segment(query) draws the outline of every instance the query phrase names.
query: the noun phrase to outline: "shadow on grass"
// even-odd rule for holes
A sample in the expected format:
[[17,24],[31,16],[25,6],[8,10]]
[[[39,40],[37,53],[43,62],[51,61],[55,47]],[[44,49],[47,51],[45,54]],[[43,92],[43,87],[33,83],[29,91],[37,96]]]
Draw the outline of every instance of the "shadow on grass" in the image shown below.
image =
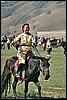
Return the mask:
[[[38,96],[29,96],[31,97],[27,96],[26,95],[26,99],[39,99]],[[16,98],[10,96],[8,97],[5,98],[5,97],[0,98],[3,99],[14,99]],[[51,97],[46,97],[42,96],[41,99],[54,99]],[[24,97],[18,96],[18,99],[24,99]]]

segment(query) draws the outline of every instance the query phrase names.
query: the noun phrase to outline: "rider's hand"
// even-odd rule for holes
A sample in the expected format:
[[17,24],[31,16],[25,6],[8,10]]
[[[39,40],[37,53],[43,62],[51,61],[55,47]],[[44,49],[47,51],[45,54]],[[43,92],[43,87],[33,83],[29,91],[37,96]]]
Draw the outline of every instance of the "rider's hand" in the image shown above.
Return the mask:
[[28,61],[30,58],[30,56],[28,56],[27,59]]
[[11,44],[15,43],[13,42],[12,40]]
[[32,42],[32,47],[34,47],[34,42]]
[[11,43],[11,47],[13,45],[14,46],[13,40]]

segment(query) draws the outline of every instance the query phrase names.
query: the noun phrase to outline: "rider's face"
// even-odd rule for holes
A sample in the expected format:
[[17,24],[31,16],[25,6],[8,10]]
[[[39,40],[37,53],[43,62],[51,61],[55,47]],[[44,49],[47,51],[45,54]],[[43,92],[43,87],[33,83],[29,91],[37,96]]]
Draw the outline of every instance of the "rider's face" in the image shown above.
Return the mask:
[[27,25],[25,25],[23,29],[24,31],[24,33],[28,33],[29,31],[29,26]]

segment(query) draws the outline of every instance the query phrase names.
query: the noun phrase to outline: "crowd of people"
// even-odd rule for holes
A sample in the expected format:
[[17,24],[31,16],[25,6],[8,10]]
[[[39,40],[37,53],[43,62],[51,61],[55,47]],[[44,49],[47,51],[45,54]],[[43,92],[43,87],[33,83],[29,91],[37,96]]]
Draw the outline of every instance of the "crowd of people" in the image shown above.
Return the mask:
[[9,51],[11,47],[11,42],[15,37],[15,35],[11,36],[7,36],[5,35],[1,37],[1,49],[5,49],[4,50],[6,49],[5,46],[6,44],[7,46],[7,48]]
[[[52,49],[51,41],[50,40],[50,36],[49,38],[45,37],[38,37],[37,35],[35,36],[32,35],[33,38],[32,41],[35,45],[35,46],[39,46],[41,48],[42,47],[44,51],[46,51],[47,56],[50,56]],[[5,42],[7,45],[7,49],[10,50],[11,46],[11,42],[15,37],[15,35],[13,39],[5,35],[5,36],[2,37],[1,42],[1,49],[5,49]],[[60,40],[58,39],[56,43],[57,43],[57,47],[59,44]],[[11,39],[12,39],[12,40],[11,41]],[[17,49],[17,46],[16,47]]]
[[2,37],[1,42],[1,49],[5,49],[5,44],[7,44],[7,49],[10,50],[10,38],[6,38],[8,37],[6,35]]
[[43,48],[44,51],[46,51],[47,56],[50,56],[52,50],[51,41],[50,43],[50,38],[43,37],[39,37],[38,41],[38,45]]
[[[49,38],[45,37],[38,37],[37,35],[35,36],[32,35],[33,38],[32,41],[35,45],[35,46],[39,46],[41,48],[42,47],[44,51],[46,51],[47,56],[50,56],[52,49],[52,47],[50,37]],[[5,44],[7,44],[7,49],[10,50],[11,46],[11,41],[16,37],[15,34],[13,38],[12,38],[5,35],[5,37],[4,35],[1,39],[1,49],[5,49]],[[57,38],[56,43],[57,48],[60,44],[61,45],[62,38],[61,41],[59,38],[58,40]],[[17,45],[16,48],[17,50]]]

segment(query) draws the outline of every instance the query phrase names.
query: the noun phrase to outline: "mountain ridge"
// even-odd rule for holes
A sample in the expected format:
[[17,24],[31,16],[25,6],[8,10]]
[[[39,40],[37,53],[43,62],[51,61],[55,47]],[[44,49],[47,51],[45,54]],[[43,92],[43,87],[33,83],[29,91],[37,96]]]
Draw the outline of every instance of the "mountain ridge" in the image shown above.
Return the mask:
[[21,26],[25,23],[29,23],[30,25],[30,31],[34,33],[34,32],[39,31],[46,31],[61,30],[66,30],[66,2],[64,1],[28,1],[30,2],[26,1],[5,1],[7,2],[2,2],[1,5],[1,35],[6,34],[8,35],[17,34],[21,32]]

